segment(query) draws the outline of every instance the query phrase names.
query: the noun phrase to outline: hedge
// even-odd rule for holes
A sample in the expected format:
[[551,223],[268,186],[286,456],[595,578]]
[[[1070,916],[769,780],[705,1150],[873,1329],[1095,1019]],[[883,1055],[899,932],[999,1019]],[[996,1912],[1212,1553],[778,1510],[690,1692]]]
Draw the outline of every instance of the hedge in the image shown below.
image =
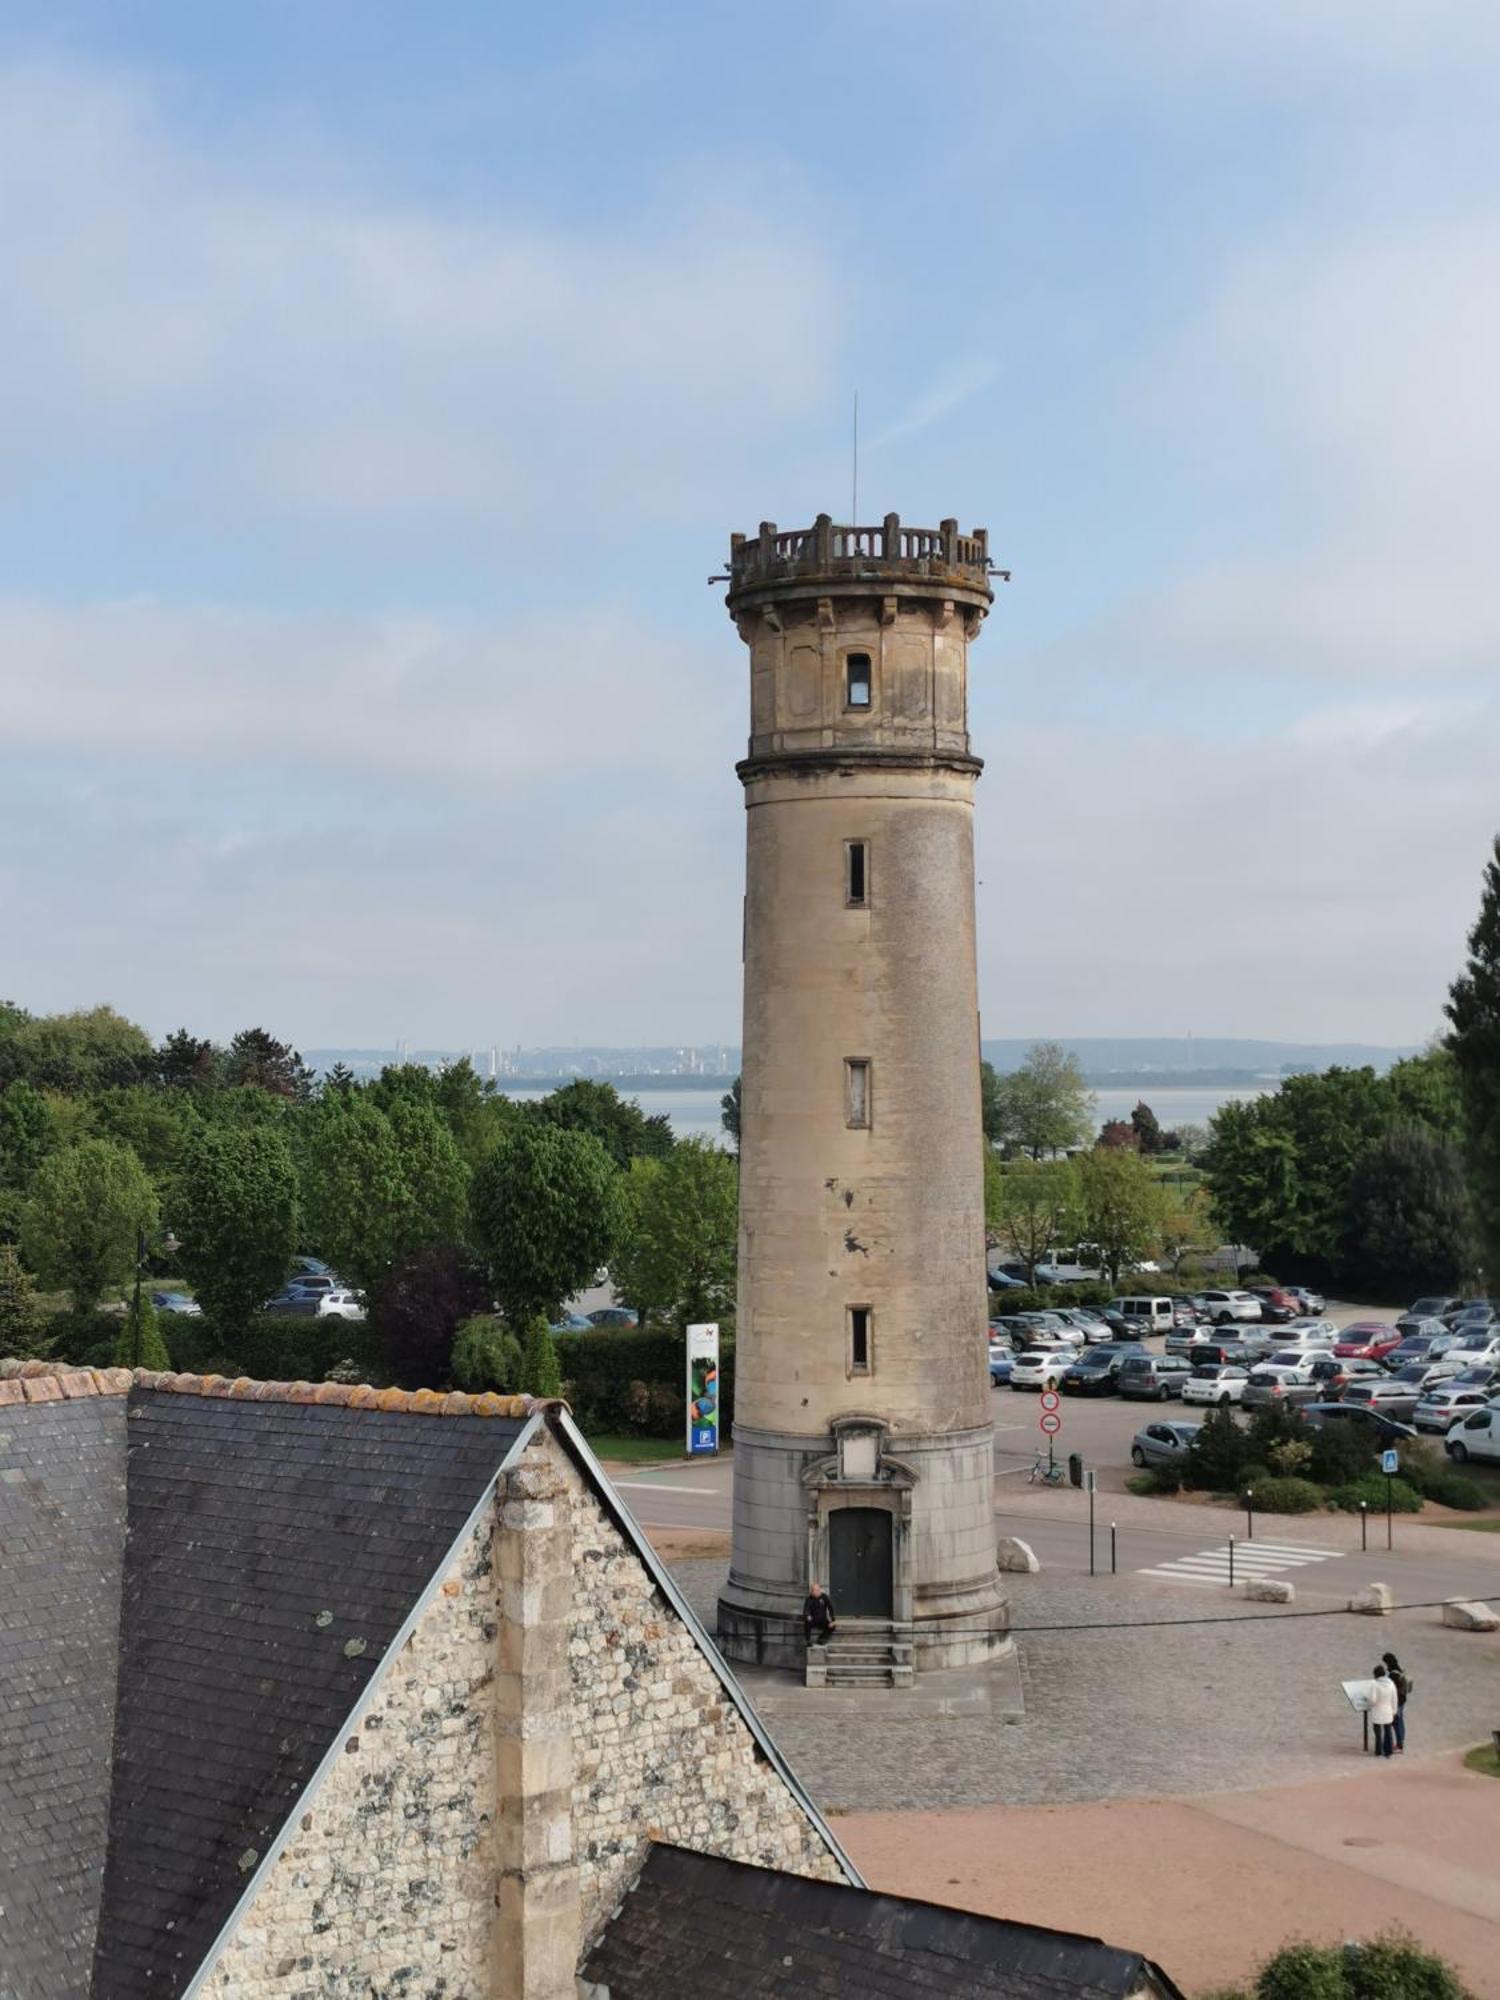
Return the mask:
[[[566,1397],[584,1431],[614,1435],[670,1437],[685,1434],[686,1345],[684,1335],[674,1330],[638,1329],[562,1333],[554,1336]],[[734,1345],[732,1337],[720,1336],[720,1433],[723,1444],[729,1442],[734,1402]]]

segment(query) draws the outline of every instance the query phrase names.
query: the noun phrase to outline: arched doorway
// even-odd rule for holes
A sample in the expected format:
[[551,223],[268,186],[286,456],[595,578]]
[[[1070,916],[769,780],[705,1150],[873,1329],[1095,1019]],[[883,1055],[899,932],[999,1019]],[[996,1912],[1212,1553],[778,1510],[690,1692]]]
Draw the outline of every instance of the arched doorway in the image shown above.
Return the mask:
[[893,1571],[892,1516],[887,1509],[848,1507],[833,1510],[828,1517],[830,1574],[828,1585],[837,1618],[891,1618],[893,1614]]

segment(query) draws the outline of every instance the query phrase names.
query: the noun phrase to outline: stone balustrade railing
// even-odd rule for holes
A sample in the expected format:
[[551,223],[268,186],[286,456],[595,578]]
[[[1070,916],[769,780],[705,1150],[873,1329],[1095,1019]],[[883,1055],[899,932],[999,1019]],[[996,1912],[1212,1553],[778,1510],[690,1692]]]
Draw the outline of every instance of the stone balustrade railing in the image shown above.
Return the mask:
[[944,520],[937,529],[905,526],[894,513],[875,526],[836,525],[829,516],[821,513],[810,528],[781,532],[773,522],[762,522],[757,536],[731,535],[729,581],[736,588],[808,574],[904,571],[916,576],[966,572],[978,583],[985,583],[991,572],[986,529],[960,534],[956,520]]

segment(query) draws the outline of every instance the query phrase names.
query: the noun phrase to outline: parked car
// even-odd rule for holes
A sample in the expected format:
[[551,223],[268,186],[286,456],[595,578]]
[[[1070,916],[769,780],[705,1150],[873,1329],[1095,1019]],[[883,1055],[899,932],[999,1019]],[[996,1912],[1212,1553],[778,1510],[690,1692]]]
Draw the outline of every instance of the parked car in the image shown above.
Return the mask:
[[1129,1354],[1122,1359],[1118,1378],[1120,1395],[1127,1399],[1148,1399],[1166,1401],[1172,1396],[1181,1394],[1183,1385],[1192,1372],[1187,1362],[1176,1356],[1141,1354]]
[[1488,1388],[1492,1394],[1500,1387],[1500,1368],[1487,1362],[1464,1366],[1460,1372],[1451,1378],[1451,1386],[1458,1388]]
[[1060,1385],[1064,1394],[1097,1394],[1114,1393],[1118,1385],[1118,1358],[1110,1353],[1106,1346],[1089,1349],[1063,1372]]
[[1032,1348],[1018,1355],[1011,1366],[1010,1386],[1013,1390],[1028,1389],[1055,1389],[1075,1358],[1071,1350]]
[[1324,1354],[1314,1359],[1310,1379],[1316,1385],[1320,1398],[1336,1399],[1348,1384],[1355,1381],[1381,1378],[1385,1372],[1381,1364],[1357,1357],[1340,1358],[1330,1354]]
[[1398,1375],[1383,1375],[1378,1379],[1352,1382],[1345,1387],[1338,1400],[1352,1407],[1364,1406],[1402,1422],[1410,1421],[1421,1398],[1423,1370],[1419,1367],[1414,1370],[1404,1370]]
[[1448,1351],[1446,1358],[1458,1362],[1460,1370],[1479,1365],[1493,1366],[1500,1365],[1500,1331],[1488,1333],[1482,1331],[1461,1336]]
[[1315,1428],[1333,1424],[1356,1424],[1370,1433],[1372,1450],[1413,1441],[1417,1434],[1411,1426],[1361,1404],[1352,1404],[1339,1400],[1316,1402],[1301,1406],[1298,1413],[1301,1419]]
[[[1069,1358],[1074,1358],[1085,1343],[1080,1330],[1065,1323],[1054,1324],[1052,1315],[1020,1316],[1025,1322],[1025,1342],[1026,1347],[1066,1352]],[[1044,1320],[1045,1324],[1034,1324],[1033,1320]]]
[[1374,1321],[1361,1321],[1352,1324],[1344,1330],[1334,1349],[1335,1354],[1341,1358],[1352,1357],[1380,1360],[1399,1346],[1401,1337],[1393,1327],[1386,1323]]
[[1274,1286],[1246,1288],[1261,1302],[1261,1316],[1264,1321],[1274,1324],[1283,1324],[1298,1316],[1301,1309],[1298,1300],[1284,1288]]
[[1444,1435],[1460,1418],[1490,1403],[1492,1392],[1489,1386],[1460,1388],[1452,1379],[1428,1386],[1415,1408],[1411,1421],[1418,1431]]
[[1500,1460],[1500,1411],[1492,1406],[1463,1416],[1450,1430],[1445,1440],[1445,1450],[1455,1462],[1463,1462],[1469,1459]]
[[317,1298],[316,1315],[322,1317],[333,1317],[353,1321],[363,1321],[366,1317],[366,1309],[361,1297],[352,1290],[342,1289],[319,1294]]
[[1237,1289],[1210,1289],[1194,1296],[1194,1302],[1201,1304],[1207,1315],[1217,1326],[1234,1322],[1258,1322],[1262,1319],[1261,1301],[1248,1291]]
[[1018,1315],[1002,1315],[988,1321],[991,1341],[1001,1337],[1009,1342],[1013,1352],[1019,1352],[1032,1344],[1032,1329]]
[[1081,1332],[1086,1343],[1106,1342],[1112,1338],[1112,1328],[1099,1312],[1076,1308],[1062,1310],[1060,1316]]
[[304,1273],[288,1279],[282,1287],[282,1292],[320,1293],[342,1288],[342,1281],[327,1270],[319,1273]]
[[1318,1400],[1322,1394],[1321,1385],[1313,1380],[1309,1369],[1298,1366],[1256,1364],[1251,1370],[1241,1398],[1242,1406],[1247,1410],[1270,1407],[1280,1403],[1291,1405]]
[[585,1316],[590,1325],[603,1330],[613,1330],[636,1327],[639,1323],[638,1314],[632,1309],[615,1306],[596,1309]]
[[1326,1312],[1326,1299],[1322,1294],[1299,1285],[1289,1285],[1282,1288],[1297,1302],[1299,1313],[1313,1317],[1320,1317]]
[[1130,1453],[1133,1464],[1143,1468],[1180,1468],[1185,1461],[1192,1442],[1201,1427],[1195,1423],[1180,1423],[1157,1422],[1146,1425],[1132,1440]]
[[1192,1369],[1181,1390],[1183,1404],[1208,1404],[1224,1408],[1240,1402],[1248,1380],[1248,1369],[1244,1364],[1203,1365]]
[[988,1351],[988,1363],[991,1382],[996,1387],[1009,1385],[1015,1354],[1008,1341],[990,1341]]
[[318,1316],[323,1293],[284,1291],[275,1295],[265,1303],[262,1309],[267,1316],[282,1317],[314,1317]]
[[570,1332],[588,1332],[594,1330],[589,1319],[579,1314],[564,1312],[554,1321],[549,1324],[549,1331],[553,1333]]
[[1480,1325],[1487,1324],[1496,1317],[1493,1301],[1483,1298],[1469,1298],[1453,1301],[1441,1316],[1452,1326],[1461,1320],[1473,1321]]
[[334,1277],[332,1267],[324,1261],[316,1257],[307,1255],[300,1255],[292,1258],[293,1276]]
[[1321,1362],[1336,1360],[1329,1349],[1278,1348],[1272,1352],[1260,1366],[1296,1374],[1299,1380],[1310,1381],[1315,1380],[1315,1372]]
[[1251,1350],[1242,1341],[1222,1337],[1206,1329],[1204,1337],[1180,1347],[1174,1347],[1169,1337],[1165,1352],[1186,1360],[1192,1370],[1215,1366],[1234,1365],[1248,1369],[1252,1362]]
[[171,1315],[192,1316],[201,1316],[202,1309],[199,1303],[187,1293],[176,1291],[153,1291],[150,1295],[152,1304],[157,1312]]
[[1444,1323],[1444,1312],[1455,1302],[1436,1298],[1418,1300],[1395,1321],[1399,1331],[1406,1335],[1418,1333],[1429,1333],[1435,1330],[1429,1323],[1433,1322]]
[[990,1267],[987,1271],[987,1280],[990,1289],[1001,1293],[1007,1290],[1028,1289],[1027,1281],[1023,1275],[1014,1275],[1010,1271],[996,1267]]
[[1281,1329],[1275,1343],[1277,1351],[1319,1352],[1332,1354],[1340,1337],[1340,1330],[1327,1322],[1308,1321],[1293,1323]]
[[1104,1316],[1111,1325],[1120,1327],[1138,1338],[1169,1331],[1174,1327],[1175,1312],[1173,1299],[1147,1295],[1132,1295],[1112,1299],[1104,1310]]

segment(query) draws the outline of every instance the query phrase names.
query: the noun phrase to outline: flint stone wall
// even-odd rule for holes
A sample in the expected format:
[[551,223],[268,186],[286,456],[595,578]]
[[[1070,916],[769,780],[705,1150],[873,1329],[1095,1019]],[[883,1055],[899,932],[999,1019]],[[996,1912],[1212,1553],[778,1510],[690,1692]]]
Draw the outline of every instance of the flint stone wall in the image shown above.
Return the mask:
[[203,1988],[208,2000],[386,2000],[489,2000],[496,1869],[494,1813],[496,1764],[492,1694],[497,1610],[491,1568],[494,1520],[488,1516],[470,1538],[321,1785]]
[[573,1505],[574,1599],[569,1651],[575,1723],[574,1849],[579,1871],[585,1937],[592,1938],[635,1876],[651,1837],[703,1852],[835,1882],[846,1878],[817,1830],[760,1750],[716,1675],[631,1548],[570,1465]]

